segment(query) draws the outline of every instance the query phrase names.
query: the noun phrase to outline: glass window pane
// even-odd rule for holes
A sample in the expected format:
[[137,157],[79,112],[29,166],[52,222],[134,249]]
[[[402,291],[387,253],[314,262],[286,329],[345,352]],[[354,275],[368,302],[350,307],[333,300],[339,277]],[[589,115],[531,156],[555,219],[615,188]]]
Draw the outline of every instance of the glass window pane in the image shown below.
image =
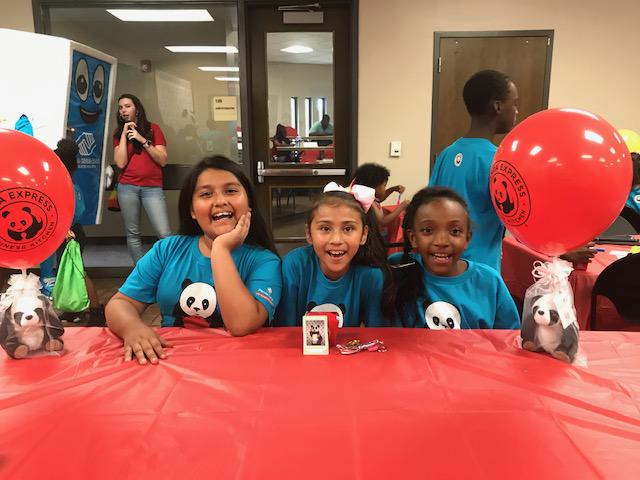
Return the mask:
[[[165,187],[169,189],[179,189],[188,167],[207,155],[220,154],[242,163],[242,144],[239,79],[243,72],[239,72],[237,7],[233,5],[214,5],[205,9],[215,21],[181,22],[137,22],[121,21],[101,7],[62,7],[50,8],[51,30],[52,35],[70,39],[118,58],[117,71],[111,102],[111,118],[107,118],[109,135],[105,141],[108,164],[113,160],[112,133],[117,124],[117,98],[124,93],[134,94],[142,101],[149,121],[158,124],[166,137],[169,164],[164,170]],[[104,209],[103,224],[92,228],[92,236],[118,236],[124,233],[119,213],[111,213]],[[165,47],[192,46],[226,47],[218,52],[193,52],[175,52]],[[177,198],[167,194],[167,205],[173,232],[177,229]],[[154,231],[143,214],[142,235],[155,235]],[[173,5],[163,3],[162,9],[186,8],[178,3]],[[139,4],[135,9],[149,9]]]

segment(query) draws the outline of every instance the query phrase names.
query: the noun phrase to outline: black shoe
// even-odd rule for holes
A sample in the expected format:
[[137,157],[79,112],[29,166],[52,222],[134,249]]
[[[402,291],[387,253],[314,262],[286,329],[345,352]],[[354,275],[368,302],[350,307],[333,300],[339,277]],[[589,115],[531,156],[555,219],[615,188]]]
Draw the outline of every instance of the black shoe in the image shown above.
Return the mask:
[[62,312],[59,316],[60,320],[68,322],[77,323],[81,321],[81,317],[82,313],[74,312]]
[[93,307],[89,309],[89,311],[84,314],[88,316],[87,327],[106,327],[106,321],[104,313],[104,308],[102,305],[99,307]]

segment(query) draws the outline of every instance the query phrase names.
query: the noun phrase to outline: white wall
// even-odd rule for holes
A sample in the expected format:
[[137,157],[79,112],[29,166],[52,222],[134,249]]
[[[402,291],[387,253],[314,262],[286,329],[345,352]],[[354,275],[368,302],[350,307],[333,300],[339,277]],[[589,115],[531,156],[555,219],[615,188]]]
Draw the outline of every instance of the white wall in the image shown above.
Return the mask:
[[[269,62],[268,68],[269,116],[269,128],[270,136],[275,135],[275,128],[278,123],[288,126],[293,125],[290,113],[290,97],[298,96],[298,102],[300,125],[299,132],[302,136],[304,129],[304,97],[312,97],[314,102],[316,98],[321,97],[327,98],[328,114],[333,117],[333,65]],[[314,106],[314,121],[315,119],[315,104]]]
[[[569,106],[578,107],[597,112],[618,128],[640,129],[640,117],[637,113],[640,71],[638,56],[638,21],[640,17],[640,1],[634,0],[534,0],[405,0],[398,2],[383,0],[359,0],[359,112],[358,141],[359,163],[375,161],[386,165],[392,172],[390,183],[404,183],[411,194],[426,185],[428,177],[431,124],[433,40],[434,31],[555,30],[549,107]],[[394,160],[388,157],[389,140],[402,140],[403,156]]]
[[32,4],[30,0],[0,0],[0,28],[6,28],[31,32],[34,32],[34,27],[32,9]]

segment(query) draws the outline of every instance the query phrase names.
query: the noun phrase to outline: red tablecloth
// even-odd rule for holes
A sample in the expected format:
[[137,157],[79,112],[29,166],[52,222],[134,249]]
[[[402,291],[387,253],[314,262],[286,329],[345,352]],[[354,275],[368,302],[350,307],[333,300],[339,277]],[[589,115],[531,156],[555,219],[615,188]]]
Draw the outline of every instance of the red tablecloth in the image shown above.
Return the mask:
[[640,333],[584,332],[580,339],[589,364],[587,368],[566,365],[547,356],[517,349],[515,331],[437,331],[406,329],[346,329],[339,338],[383,339],[389,352],[317,357],[302,356],[300,328],[265,329],[245,338],[231,338],[209,330],[163,329],[161,334],[174,343],[169,359],[155,366],[121,361],[121,342],[104,328],[71,328],[65,334],[67,355],[14,361],[0,353],[0,479],[43,479],[66,478],[117,479],[217,478],[252,479],[530,478],[547,479],[638,478],[640,443]]
[[[519,299],[524,299],[526,289],[535,282],[531,273],[534,261],[550,261],[550,257],[530,249],[512,237],[505,237],[503,241],[502,276],[510,292]],[[630,246],[618,245],[597,245],[598,248],[603,248],[606,252],[598,252],[588,265],[586,270],[574,270],[571,274],[569,280],[573,290],[577,319],[581,330],[588,329],[591,309],[591,298],[593,287],[598,276],[606,267],[618,259],[616,256],[610,254],[611,251],[629,251]],[[619,316],[613,304],[607,299],[599,296],[597,306],[598,325],[603,329],[612,330],[621,330],[630,326]]]

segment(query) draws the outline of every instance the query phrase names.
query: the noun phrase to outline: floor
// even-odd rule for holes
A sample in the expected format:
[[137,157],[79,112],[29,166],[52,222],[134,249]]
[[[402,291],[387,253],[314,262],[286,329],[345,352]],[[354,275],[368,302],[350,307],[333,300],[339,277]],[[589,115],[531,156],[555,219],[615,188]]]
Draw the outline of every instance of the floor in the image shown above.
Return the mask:
[[[125,278],[119,277],[117,278],[97,278],[93,279],[94,284],[96,287],[102,305],[105,305],[117,291],[119,287],[123,284]],[[147,308],[142,317],[146,324],[153,326],[160,326],[161,322],[161,317],[158,305],[154,304]],[[64,327],[85,326],[87,322],[81,321],[76,322],[64,321],[63,322]]]

